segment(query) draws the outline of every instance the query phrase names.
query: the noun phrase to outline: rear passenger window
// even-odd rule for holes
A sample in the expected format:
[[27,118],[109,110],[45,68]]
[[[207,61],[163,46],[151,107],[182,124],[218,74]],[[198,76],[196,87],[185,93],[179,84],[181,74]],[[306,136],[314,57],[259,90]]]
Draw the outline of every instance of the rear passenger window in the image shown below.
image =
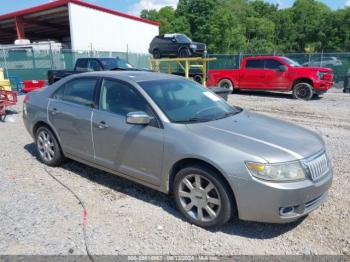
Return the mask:
[[89,71],[102,71],[102,68],[100,64],[97,60],[93,59],[91,59],[90,58],[88,67]]
[[79,72],[83,72],[87,71],[88,67],[87,59],[78,59],[76,63],[76,65],[75,70]]
[[247,60],[246,65],[246,69],[264,69],[264,60]]
[[94,94],[95,88],[97,81],[97,79],[90,78],[87,78],[83,79],[77,79],[70,81],[63,86],[55,93],[54,98],[57,99],[66,101],[87,106],[90,106],[94,104]]

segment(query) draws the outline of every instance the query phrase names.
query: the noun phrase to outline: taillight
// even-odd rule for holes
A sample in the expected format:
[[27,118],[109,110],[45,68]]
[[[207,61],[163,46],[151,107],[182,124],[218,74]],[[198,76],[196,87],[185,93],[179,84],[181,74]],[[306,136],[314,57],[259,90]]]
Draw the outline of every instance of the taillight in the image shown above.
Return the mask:
[[26,94],[24,98],[23,103],[27,103],[29,100],[29,94]]
[[26,94],[23,101],[23,115],[26,116],[27,116],[27,104],[29,101],[29,97],[30,99],[29,94]]

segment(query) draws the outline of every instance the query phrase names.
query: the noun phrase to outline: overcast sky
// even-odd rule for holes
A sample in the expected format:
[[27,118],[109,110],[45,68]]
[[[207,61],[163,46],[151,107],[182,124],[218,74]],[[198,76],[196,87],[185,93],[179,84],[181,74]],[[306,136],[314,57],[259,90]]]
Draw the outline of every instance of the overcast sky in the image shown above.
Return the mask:
[[[178,0],[83,0],[100,6],[108,8],[114,9],[131,14],[138,15],[142,9],[158,9],[164,6],[170,5],[175,7]],[[0,14],[2,14],[18,10],[49,2],[53,0],[0,0]],[[350,6],[350,0],[321,0],[333,9],[342,8],[347,5]],[[265,0],[272,3],[278,3],[281,8],[285,8],[291,6],[295,0]]]

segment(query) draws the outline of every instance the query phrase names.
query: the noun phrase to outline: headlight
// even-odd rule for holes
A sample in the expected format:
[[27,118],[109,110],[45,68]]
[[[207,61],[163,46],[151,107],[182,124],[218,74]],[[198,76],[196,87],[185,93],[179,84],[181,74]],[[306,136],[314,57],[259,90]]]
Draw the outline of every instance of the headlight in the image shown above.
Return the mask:
[[321,72],[317,72],[317,75],[320,80],[322,80],[325,74],[326,73]]
[[261,163],[247,162],[246,165],[251,175],[257,178],[270,181],[292,181],[301,180],[305,179],[305,174],[303,168],[299,162],[286,163],[276,164],[265,164]]
[[196,44],[192,44],[191,43],[190,48],[195,49],[197,49],[197,45]]

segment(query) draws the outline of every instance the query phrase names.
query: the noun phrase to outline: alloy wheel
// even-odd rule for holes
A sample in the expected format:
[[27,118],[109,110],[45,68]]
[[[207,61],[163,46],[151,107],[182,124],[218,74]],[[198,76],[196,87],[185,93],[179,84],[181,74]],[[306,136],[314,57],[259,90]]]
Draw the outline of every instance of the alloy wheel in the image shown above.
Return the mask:
[[53,160],[55,156],[55,145],[53,140],[51,136],[47,131],[43,130],[38,134],[37,145],[40,156],[46,161],[49,162]]
[[188,215],[194,219],[201,222],[210,222],[217,218],[220,212],[221,206],[222,205],[220,196],[219,191],[213,183],[203,176],[196,174],[186,175],[181,181],[178,190],[178,194],[181,206]]

